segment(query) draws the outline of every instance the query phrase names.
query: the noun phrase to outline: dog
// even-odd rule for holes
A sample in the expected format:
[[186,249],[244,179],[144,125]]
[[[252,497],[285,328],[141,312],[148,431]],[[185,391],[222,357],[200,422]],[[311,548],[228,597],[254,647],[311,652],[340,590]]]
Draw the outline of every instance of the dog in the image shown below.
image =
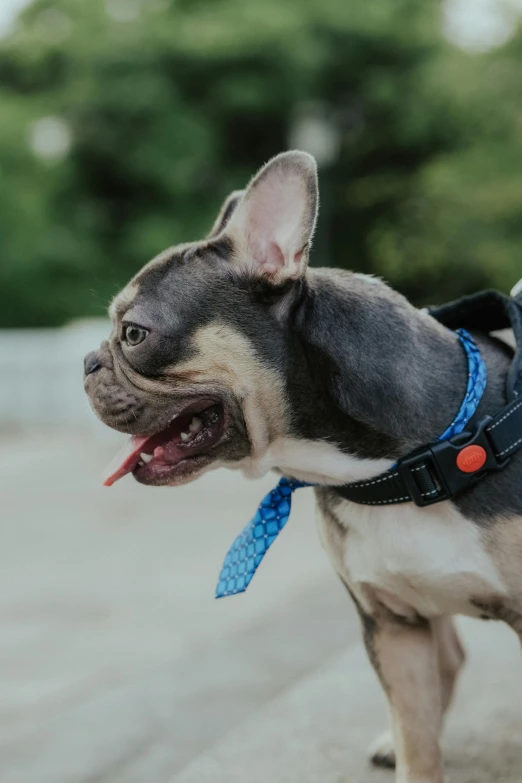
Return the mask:
[[[506,621],[522,640],[522,456],[517,454],[506,469],[487,478],[457,498],[419,509],[415,504],[363,506],[344,500],[334,487],[377,476],[418,445],[433,441],[447,426],[466,390],[467,372],[458,336],[375,277],[335,269],[307,268],[318,209],[317,169],[313,157],[295,150],[275,157],[260,170],[245,190],[231,193],[206,239],[172,247],[149,262],[116,297],[109,308],[113,326],[110,338],[85,358],[85,387],[96,414],[108,426],[132,436],[129,447],[109,473],[109,483],[130,472],[141,484],[173,486],[192,481],[211,469],[228,466],[254,478],[271,471],[315,485],[320,536],[336,571],[357,606],[368,654],[389,702],[392,731],[380,739],[371,754],[375,764],[395,768],[398,783],[442,783],[444,775],[438,736],[465,656],[451,617],[459,614]],[[513,353],[506,344],[479,332],[474,336],[487,367],[488,381],[478,414],[497,412],[505,403],[503,386]]]

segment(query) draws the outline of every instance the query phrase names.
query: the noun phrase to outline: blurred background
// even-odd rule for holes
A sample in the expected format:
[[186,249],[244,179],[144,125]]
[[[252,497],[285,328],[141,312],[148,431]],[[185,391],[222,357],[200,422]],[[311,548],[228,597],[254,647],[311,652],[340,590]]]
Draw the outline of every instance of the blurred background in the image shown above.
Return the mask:
[[[356,618],[315,539],[311,490],[298,495],[292,522],[245,596],[215,603],[212,596],[223,555],[271,484],[270,478],[251,485],[233,474],[210,474],[196,485],[170,491],[139,487],[128,478],[109,491],[100,487],[98,476],[119,440],[93,418],[82,391],[82,357],[107,334],[106,309],[109,300],[146,261],[168,245],[203,237],[228,191],[242,187],[265,160],[295,146],[315,154],[320,167],[321,213],[312,261],[380,275],[419,305],[440,302],[490,285],[508,291],[522,274],[522,0],[109,0],[0,0],[0,544],[0,783],[201,783],[205,781],[378,782],[387,777],[367,770],[363,747],[384,724],[383,702],[361,649]],[[448,756],[454,782],[520,781],[519,696],[509,675],[518,648],[510,633],[465,622],[463,631],[476,647],[453,721]]]
[[520,2],[469,0],[418,3],[414,0],[351,0],[273,0],[39,0],[13,19],[14,0],[2,0],[3,36],[0,46],[0,128],[2,261],[0,275],[0,325],[5,327],[56,326],[80,316],[104,314],[108,298],[150,257],[172,243],[200,238],[211,224],[221,199],[233,188],[242,187],[261,164],[276,153],[294,145],[312,151],[321,165],[322,213],[314,263],[343,266],[382,275],[416,302],[441,301],[489,284],[505,289],[522,271],[521,51]]

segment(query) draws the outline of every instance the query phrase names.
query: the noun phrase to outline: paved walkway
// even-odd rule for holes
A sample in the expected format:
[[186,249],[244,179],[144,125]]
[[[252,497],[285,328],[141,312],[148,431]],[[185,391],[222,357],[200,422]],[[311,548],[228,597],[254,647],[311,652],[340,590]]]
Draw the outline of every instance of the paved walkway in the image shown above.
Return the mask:
[[[305,676],[184,769],[171,783],[244,783],[267,783],[392,783],[394,777],[388,771],[372,770],[368,765],[365,750],[383,725],[384,707],[383,696],[360,645],[355,643],[340,655],[335,655],[311,673]],[[446,729],[445,748],[448,783],[519,783],[522,779],[522,688],[518,645],[507,630],[467,620],[460,623],[471,655]]]
[[[71,432],[0,439],[1,536],[0,606],[0,782],[5,783],[227,783],[248,779],[252,783],[357,783],[390,780],[386,773],[368,771],[363,747],[384,724],[383,701],[361,647],[357,619],[316,540],[311,490],[298,492],[291,521],[245,595],[216,602],[212,595],[223,555],[273,481],[249,483],[232,473],[212,473],[196,484],[175,490],[142,488],[128,478],[110,489],[100,487],[99,472],[114,450],[114,443]],[[519,737],[522,720],[522,681],[518,645],[506,628],[469,622],[464,627],[473,652],[448,733],[448,767],[452,783],[521,783],[522,749]]]

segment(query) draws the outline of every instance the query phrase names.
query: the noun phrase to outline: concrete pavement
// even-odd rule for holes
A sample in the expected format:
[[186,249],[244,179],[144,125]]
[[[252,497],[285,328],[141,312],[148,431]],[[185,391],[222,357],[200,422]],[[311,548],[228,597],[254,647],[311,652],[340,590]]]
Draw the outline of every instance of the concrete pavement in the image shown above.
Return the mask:
[[[251,783],[383,783],[394,779],[389,771],[370,769],[365,751],[384,724],[384,702],[382,692],[359,644],[355,644],[340,655],[336,655],[263,708],[175,777],[171,783],[238,783],[247,780]],[[519,644],[513,633],[504,628],[463,619],[460,624],[470,656],[449,718],[444,740],[448,783],[519,783],[522,779],[522,688]]]
[[[382,697],[361,646],[357,618],[316,540],[311,490],[297,493],[290,523],[266,559],[246,595],[215,602],[212,595],[223,555],[274,480],[251,483],[230,472],[212,473],[196,484],[175,490],[143,488],[128,478],[110,489],[100,487],[99,472],[117,444],[80,432],[39,433],[0,438],[1,537],[0,604],[0,783],[192,783],[248,781],[353,783],[390,780],[389,773],[368,771],[364,747],[385,724]],[[506,628],[467,621],[463,624],[472,655],[448,729],[448,773],[452,783],[522,782],[522,751],[518,736],[522,720],[522,683],[518,644]]]

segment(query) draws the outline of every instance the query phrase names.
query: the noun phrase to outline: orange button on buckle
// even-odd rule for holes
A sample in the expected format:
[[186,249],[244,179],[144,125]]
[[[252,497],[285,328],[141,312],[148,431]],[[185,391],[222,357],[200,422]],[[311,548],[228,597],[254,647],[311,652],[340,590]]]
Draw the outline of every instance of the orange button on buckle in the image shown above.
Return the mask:
[[475,445],[471,445],[463,448],[459,453],[456,460],[457,466],[463,473],[473,473],[481,469],[485,464],[487,460],[487,455],[486,450],[481,446]]

